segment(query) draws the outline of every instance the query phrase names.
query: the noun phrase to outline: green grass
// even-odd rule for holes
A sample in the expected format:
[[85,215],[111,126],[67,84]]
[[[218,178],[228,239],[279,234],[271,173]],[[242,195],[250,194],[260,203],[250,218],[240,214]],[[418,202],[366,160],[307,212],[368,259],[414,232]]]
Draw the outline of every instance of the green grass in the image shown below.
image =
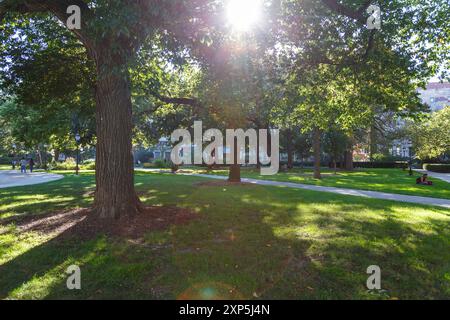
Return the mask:
[[11,165],[1,165],[0,163],[0,170],[11,170],[12,169]]
[[[146,205],[166,205],[190,208],[199,214],[200,219],[162,231],[150,232],[140,241],[125,239],[111,239],[101,235],[90,241],[61,240],[60,235],[35,232],[19,232],[14,222],[5,225],[5,221],[23,215],[38,214],[91,205],[94,181],[92,173],[83,173],[79,178],[69,174],[62,180],[41,185],[6,189],[0,189],[0,221],[4,222],[0,230],[0,298],[34,299],[103,298],[173,299],[179,297],[269,299],[381,299],[389,298],[410,299],[450,298],[450,211],[445,209],[285,188],[249,185],[241,186],[198,186],[197,182],[210,181],[202,178],[167,174],[139,173],[136,177],[137,189]],[[375,264],[381,266],[383,292],[368,292],[365,286],[367,266]],[[80,264],[82,275],[82,290],[74,291],[67,290],[65,269],[72,264]]]
[[[266,176],[260,175],[260,170],[243,168],[241,172],[242,177],[249,178],[289,182],[305,184],[366,190],[400,194],[421,196],[437,198],[450,199],[450,183],[434,178],[429,178],[434,182],[433,186],[416,185],[416,178],[421,175],[415,171],[413,177],[409,176],[408,172],[401,169],[360,169],[350,172],[340,171],[336,174],[332,171],[328,169],[323,169],[321,180],[314,179],[310,169],[294,169],[287,172],[280,172],[275,175]],[[208,173],[210,174],[223,175],[228,175],[228,170],[216,170]],[[198,173],[207,173],[207,171],[202,169],[187,169],[190,171]]]

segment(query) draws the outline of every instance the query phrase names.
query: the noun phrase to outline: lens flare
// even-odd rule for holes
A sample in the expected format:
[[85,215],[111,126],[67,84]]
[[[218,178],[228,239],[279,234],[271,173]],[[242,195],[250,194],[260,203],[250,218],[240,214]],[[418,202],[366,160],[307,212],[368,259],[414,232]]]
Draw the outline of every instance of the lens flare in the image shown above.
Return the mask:
[[227,6],[227,17],[228,21],[234,30],[242,32],[248,31],[259,22],[261,21],[262,11],[262,0],[229,0]]

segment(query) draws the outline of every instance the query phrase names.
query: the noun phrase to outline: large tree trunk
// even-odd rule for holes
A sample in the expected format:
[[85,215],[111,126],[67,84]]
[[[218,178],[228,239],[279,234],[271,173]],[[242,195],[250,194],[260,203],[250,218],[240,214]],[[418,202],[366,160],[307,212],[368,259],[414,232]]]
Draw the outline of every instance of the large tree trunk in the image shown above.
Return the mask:
[[39,143],[37,151],[38,156],[39,166],[40,169],[44,169],[46,170],[48,166],[47,165],[48,159],[47,154],[47,150],[45,146]]
[[38,156],[38,164],[39,168],[42,168],[43,166],[43,159],[41,151],[41,147],[38,145],[36,149],[36,152]]
[[344,154],[345,170],[352,171],[353,169],[353,140],[354,139],[350,138],[347,144],[347,147]]
[[240,169],[241,167],[239,163],[238,165],[238,158],[239,154],[238,153],[239,151],[237,147],[237,138],[234,138],[234,160],[233,164],[230,165],[229,176],[228,181],[231,182],[241,182],[241,178]]
[[292,144],[292,130],[290,129],[288,129],[286,133],[287,143],[287,149],[288,161],[287,165],[288,169],[292,169],[293,167],[293,152],[294,150]]
[[97,62],[98,76],[96,91],[96,125],[98,141],[96,151],[96,189],[94,205],[94,212],[101,218],[118,218],[122,216],[131,216],[136,214],[141,210],[142,206],[134,188],[134,171],[132,151],[132,110],[130,80],[125,66],[115,66],[108,63],[104,64]]
[[256,165],[256,169],[259,170],[261,169],[260,158],[260,147],[259,149],[260,141],[259,134],[257,134],[257,139],[256,156],[257,161]]
[[59,161],[59,157],[60,153],[59,149],[54,149],[53,152],[54,155],[53,162],[57,162]]
[[241,182],[240,167],[240,165],[238,164],[232,164],[230,167],[229,176],[228,181],[231,182]]
[[317,127],[313,129],[313,142],[314,162],[314,178],[317,179],[321,179],[321,174],[320,170],[321,162],[321,134],[320,129]]
[[374,161],[373,157],[378,151],[377,141],[376,136],[376,130],[374,125],[373,124],[370,128],[369,135],[370,155],[370,161]]
[[354,170],[353,169],[353,150],[349,149],[351,150],[346,150],[344,156],[345,161],[344,166],[345,164],[345,170],[350,171]]

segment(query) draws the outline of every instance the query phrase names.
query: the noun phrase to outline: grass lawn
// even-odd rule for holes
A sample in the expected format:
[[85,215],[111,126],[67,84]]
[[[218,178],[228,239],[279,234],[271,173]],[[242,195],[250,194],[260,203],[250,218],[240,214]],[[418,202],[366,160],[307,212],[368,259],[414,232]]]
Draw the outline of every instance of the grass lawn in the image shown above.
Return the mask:
[[[41,185],[4,189],[0,189],[0,298],[60,298],[132,298],[163,299],[185,298],[306,299],[413,299],[450,298],[450,211],[445,209],[286,188],[249,185],[215,186],[198,183],[210,180],[197,177],[150,173],[136,174],[136,187],[146,205],[187,207],[198,214],[198,218],[188,223],[150,232],[140,239],[112,238],[103,235],[91,240],[65,239],[56,226],[54,231],[19,227],[18,218],[87,206],[91,203],[94,180],[92,173],[83,173],[79,178],[69,174],[62,180]],[[368,292],[365,286],[367,278],[366,270],[369,265],[380,265],[382,274],[382,292]],[[77,263],[81,268],[82,289],[71,291],[66,288],[66,267]]]
[[[241,177],[250,178],[291,182],[296,183],[335,187],[377,191],[391,193],[439,198],[450,199],[450,184],[444,181],[430,177],[434,184],[433,186],[416,185],[414,180],[421,175],[415,171],[413,177],[410,177],[407,170],[397,169],[357,169],[351,172],[339,171],[336,175],[333,170],[323,169],[323,178],[319,180],[313,178],[312,169],[293,169],[288,172],[281,172],[275,175],[267,176],[261,176],[259,170],[253,169],[243,168],[241,172]],[[228,170],[215,170],[208,173],[220,175],[228,175]],[[207,173],[205,169],[188,169],[188,171],[199,173]]]
[[1,165],[0,163],[0,170],[11,170],[12,169],[11,165]]

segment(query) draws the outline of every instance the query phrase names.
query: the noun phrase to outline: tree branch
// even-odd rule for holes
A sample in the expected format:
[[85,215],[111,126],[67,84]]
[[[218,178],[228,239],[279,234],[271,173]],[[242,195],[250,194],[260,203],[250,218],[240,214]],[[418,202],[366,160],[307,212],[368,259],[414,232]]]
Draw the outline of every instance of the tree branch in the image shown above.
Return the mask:
[[83,44],[85,44],[88,49],[91,48],[92,42],[88,35],[88,21],[93,18],[93,13],[85,2],[81,0],[24,0],[20,1],[16,0],[5,0],[0,3],[0,24],[8,12],[14,12],[23,14],[32,13],[43,13],[47,12],[51,13],[61,21],[65,25],[69,14],[67,14],[67,8],[71,5],[76,5],[80,7],[82,16],[81,23],[82,21],[82,26],[80,30],[71,30]]
[[157,98],[159,100],[166,103],[175,104],[189,105],[195,107],[199,107],[200,105],[199,101],[195,99],[189,98],[182,98],[174,97],[176,98],[161,96],[158,95]]
[[338,0],[322,0],[322,4],[323,3],[329,8],[333,11],[340,14],[355,20],[363,24],[367,23],[366,22],[366,18],[364,14],[371,2],[370,0],[366,0],[361,6],[359,9],[355,10],[346,6],[341,4]]
[[[150,94],[160,101],[164,103],[166,103],[178,105],[187,105],[193,107],[194,113],[196,110],[197,112],[200,107],[202,107],[199,101],[195,99],[191,98],[175,98],[164,96],[159,95],[155,93],[151,92]],[[157,110],[163,106],[163,104],[159,104],[157,105],[156,105],[152,108],[145,110],[140,111],[134,114],[135,116],[139,116],[149,114],[154,114]]]
[[154,97],[160,101],[164,103],[170,104],[187,105],[196,108],[201,108],[202,106],[199,100],[194,98],[180,97],[171,97],[162,95],[156,92],[149,89],[148,88],[145,92],[150,95]]

